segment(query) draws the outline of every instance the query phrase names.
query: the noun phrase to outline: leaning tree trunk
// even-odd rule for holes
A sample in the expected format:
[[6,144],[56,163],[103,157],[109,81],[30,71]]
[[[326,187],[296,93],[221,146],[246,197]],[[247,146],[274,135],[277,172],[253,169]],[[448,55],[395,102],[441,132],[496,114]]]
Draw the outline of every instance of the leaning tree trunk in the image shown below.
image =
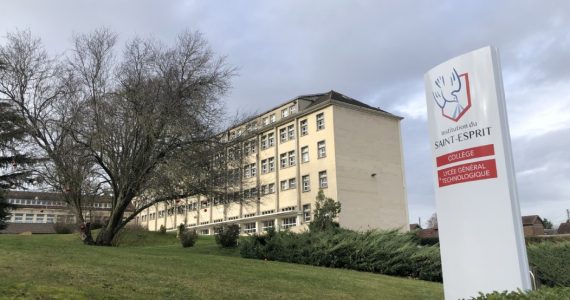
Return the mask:
[[122,219],[125,208],[119,207],[112,211],[108,223],[100,231],[95,242],[96,245],[103,246],[112,246],[112,243],[116,235],[124,224],[122,224]]

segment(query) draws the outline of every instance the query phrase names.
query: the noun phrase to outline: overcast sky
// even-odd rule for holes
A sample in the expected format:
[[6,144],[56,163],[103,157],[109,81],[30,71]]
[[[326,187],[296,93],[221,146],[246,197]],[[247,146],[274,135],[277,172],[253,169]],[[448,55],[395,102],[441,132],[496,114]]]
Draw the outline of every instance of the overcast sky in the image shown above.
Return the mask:
[[108,27],[120,35],[121,43],[135,36],[149,36],[168,42],[185,29],[202,31],[216,53],[227,56],[229,62],[239,68],[239,76],[233,80],[233,88],[225,100],[229,112],[263,111],[298,95],[335,90],[366,103],[405,117],[401,124],[411,222],[424,221],[435,211],[431,157],[428,139],[423,74],[436,65],[450,58],[487,45],[497,46],[500,50],[522,214],[538,214],[551,220],[556,225],[565,220],[565,211],[570,206],[570,1],[256,1],[0,1],[0,36],[16,29],[30,29],[34,35],[41,37],[50,53],[61,53],[69,49],[72,34],[88,32],[99,27]]

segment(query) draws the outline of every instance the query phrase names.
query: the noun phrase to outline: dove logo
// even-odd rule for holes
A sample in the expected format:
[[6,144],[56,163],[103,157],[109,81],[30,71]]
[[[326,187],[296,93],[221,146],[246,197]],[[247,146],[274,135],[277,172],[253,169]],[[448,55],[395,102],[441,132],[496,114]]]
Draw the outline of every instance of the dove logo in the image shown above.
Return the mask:
[[468,73],[464,73],[460,75],[458,73],[454,68],[451,74],[447,74],[436,78],[433,88],[433,97],[443,116],[451,120],[456,122],[468,111],[471,106],[471,99]]

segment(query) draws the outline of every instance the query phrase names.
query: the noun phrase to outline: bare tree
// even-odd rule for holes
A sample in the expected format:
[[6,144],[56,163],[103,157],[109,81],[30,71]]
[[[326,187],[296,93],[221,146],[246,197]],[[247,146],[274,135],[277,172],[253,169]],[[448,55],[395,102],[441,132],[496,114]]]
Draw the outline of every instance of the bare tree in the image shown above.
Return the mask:
[[21,126],[29,138],[27,147],[35,152],[36,158],[42,162],[35,170],[42,180],[46,184],[63,195],[63,199],[69,206],[80,223],[84,222],[83,206],[84,196],[90,192],[86,187],[86,179],[92,177],[94,161],[83,148],[79,146],[73,139],[69,129],[77,122],[77,102],[75,98],[76,92],[73,74],[67,71],[57,58],[50,57],[42,46],[40,39],[32,37],[30,31],[20,31],[7,34],[7,43],[0,47],[0,58],[4,63],[4,67],[0,71],[0,96],[12,104],[23,121]]
[[427,228],[437,228],[438,226],[437,218],[437,214],[435,213],[433,213],[431,217],[427,220]]
[[[159,201],[166,201],[202,193],[211,181],[211,176],[207,171],[210,167],[212,151],[223,115],[219,99],[229,88],[234,69],[226,65],[224,58],[215,57],[200,33],[186,32],[180,35],[174,45],[166,46],[150,40],[135,39],[127,44],[120,62],[116,63],[113,49],[117,38],[109,30],[99,30],[90,34],[76,36],[74,55],[69,61],[79,82],[82,112],[82,124],[73,127],[75,139],[90,153],[113,192],[111,215],[109,221],[96,238],[97,245],[110,245],[115,235],[140,211]],[[143,204],[129,217],[125,217],[125,212],[137,196]],[[164,181],[178,184],[165,186]]]

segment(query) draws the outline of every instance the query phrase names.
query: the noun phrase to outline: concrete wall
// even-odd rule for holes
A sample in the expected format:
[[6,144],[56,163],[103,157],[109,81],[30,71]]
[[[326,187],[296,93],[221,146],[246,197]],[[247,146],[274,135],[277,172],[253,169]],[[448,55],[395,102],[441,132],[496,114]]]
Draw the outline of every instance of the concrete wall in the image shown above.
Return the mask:
[[384,229],[399,229],[403,231],[408,231],[408,209],[404,182],[403,162],[400,133],[399,119],[387,116],[383,116],[376,112],[369,112],[364,109],[335,105],[334,110],[334,128],[336,151],[336,161],[338,188],[338,199],[342,205],[342,211],[339,218],[341,226],[358,230],[363,230],[375,228]]

